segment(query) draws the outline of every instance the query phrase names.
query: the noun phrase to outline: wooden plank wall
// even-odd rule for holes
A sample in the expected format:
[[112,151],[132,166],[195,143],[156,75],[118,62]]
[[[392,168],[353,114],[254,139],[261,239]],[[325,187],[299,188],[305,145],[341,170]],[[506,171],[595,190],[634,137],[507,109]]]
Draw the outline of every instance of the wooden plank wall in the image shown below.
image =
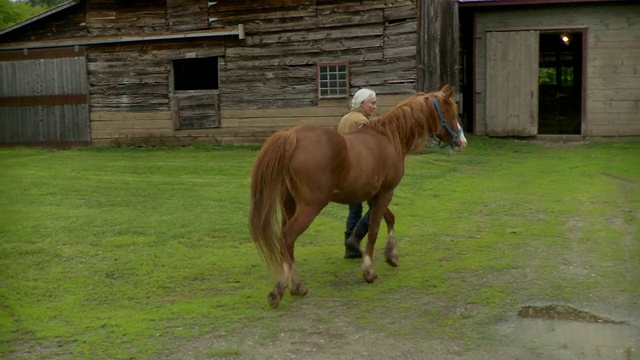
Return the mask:
[[209,13],[207,0],[197,1],[171,0],[166,0],[168,30],[173,31],[200,30],[209,28],[209,23],[208,19]]
[[172,60],[190,57],[200,57],[219,56],[224,53],[224,39],[207,39],[205,40],[188,40],[139,43],[93,46],[89,47],[87,53],[87,67],[89,79],[92,112],[116,111],[135,112],[146,112],[169,111],[169,100],[171,65]]
[[634,2],[579,4],[561,6],[485,11],[477,13],[476,20],[476,134],[486,135],[486,121],[485,117],[487,96],[486,89],[486,31],[542,30],[551,29],[559,30],[586,29],[586,81],[585,85],[586,93],[582,132],[582,136],[640,136],[640,74],[637,70],[640,66],[640,24],[637,20],[640,9],[640,4]]
[[126,1],[126,6],[122,1],[104,0],[88,0],[86,3],[86,22],[89,33],[93,36],[120,35],[137,35],[150,34],[168,31],[167,20],[167,0],[161,0]]
[[[206,0],[149,0],[127,3],[111,0],[87,0],[53,18],[58,29],[51,29],[49,21],[39,22],[35,37],[28,31],[13,35],[11,41],[45,40],[51,38],[74,38],[85,36],[140,36],[220,27],[235,28],[239,23],[245,26],[245,38],[232,36],[93,45],[87,47],[86,55],[90,104],[91,138],[94,144],[182,143],[198,139],[217,142],[260,142],[276,130],[307,122],[333,127],[348,109],[349,98],[319,101],[317,97],[316,66],[319,62],[349,61],[351,93],[364,86],[375,89],[381,99],[405,98],[416,91],[416,63],[417,25],[416,0],[266,0],[248,1],[220,0],[209,5]],[[175,130],[172,118],[172,91],[171,64],[174,59],[217,56],[219,60],[220,127],[215,129]]]
[[415,91],[416,75],[416,17],[415,0],[318,1],[314,4],[308,0],[294,7],[274,7],[263,9],[251,9],[228,2],[219,2],[215,14],[229,23],[244,23],[246,39],[228,41],[224,64],[221,70],[221,105],[221,109],[283,108],[315,105],[317,101],[316,88],[316,64],[320,62],[348,61],[350,65],[351,86],[355,88],[370,86],[380,93],[409,93]]
[[219,92],[216,90],[190,90],[186,91],[181,91],[174,94],[170,95],[171,103],[172,118],[175,129],[214,128],[220,126],[219,103]]
[[[385,95],[401,95],[387,97],[389,105],[380,107],[386,110],[416,90],[416,6],[414,0],[379,0],[367,1],[264,0],[257,6],[254,2],[220,1],[209,8],[209,16],[219,19],[211,26],[222,24],[229,27],[244,23],[246,36],[242,39],[231,37],[173,42],[92,47],[88,54],[89,77],[91,86],[92,132],[94,144],[171,142],[180,143],[198,140],[214,142],[259,143],[275,131],[302,123],[313,123],[325,126],[336,126],[341,116],[348,112],[348,99],[317,101],[316,64],[320,62],[350,61],[352,93],[364,86],[374,89],[384,105]],[[219,56],[220,127],[216,129],[173,130],[170,96],[170,61],[181,58]],[[175,0],[167,2],[168,9],[183,9],[192,16],[201,11],[201,1]]]
[[171,60],[193,57],[203,57],[220,56],[224,54],[224,38],[219,38],[201,39],[93,46],[87,50],[87,65],[89,84],[91,112],[92,142],[99,145],[106,144],[133,144],[137,142],[155,144],[164,142],[179,143],[181,134],[175,131],[170,98],[171,84]]
[[459,83],[457,58],[459,49],[459,30],[457,5],[453,0],[419,0],[418,7],[418,17],[425,20],[419,22],[417,31],[419,44],[417,69],[418,73],[418,80],[417,89],[421,91],[432,91],[441,88],[446,83],[458,90]]

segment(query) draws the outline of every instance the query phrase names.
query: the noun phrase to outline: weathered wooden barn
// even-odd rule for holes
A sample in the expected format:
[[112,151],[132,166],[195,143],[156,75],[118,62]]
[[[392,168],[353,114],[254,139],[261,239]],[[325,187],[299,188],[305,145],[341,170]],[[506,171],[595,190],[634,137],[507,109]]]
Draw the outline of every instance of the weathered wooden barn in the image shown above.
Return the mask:
[[[74,0],[66,3],[39,16],[0,32],[0,119],[3,143],[93,144],[98,145],[191,143],[195,141],[222,143],[259,143],[276,130],[303,123],[334,126],[348,110],[349,97],[361,87],[370,87],[380,94],[380,111],[384,111],[417,90],[437,87],[455,80],[456,44],[452,33],[457,16],[454,4],[448,0],[432,1],[401,0],[341,1],[309,0],[149,0],[130,2],[110,0]],[[429,26],[419,17],[428,17],[429,12],[436,14]],[[430,47],[427,38],[441,40]]]
[[478,135],[501,136],[527,136],[548,135],[562,137],[615,137],[640,135],[640,1],[520,0],[491,1],[481,0],[459,0],[461,59],[462,70],[461,85],[464,113],[473,125],[473,132]]
[[633,1],[559,0],[335,0],[147,0],[128,2],[113,0],[72,0],[33,18],[0,31],[0,144],[95,145],[221,143],[259,143],[276,130],[307,122],[333,127],[347,110],[350,96],[361,87],[370,87],[378,92],[380,113],[416,91],[435,89],[448,82],[460,90],[461,117],[467,131],[489,136],[532,136],[540,134],[566,134],[580,136],[640,136],[640,74],[640,5]]

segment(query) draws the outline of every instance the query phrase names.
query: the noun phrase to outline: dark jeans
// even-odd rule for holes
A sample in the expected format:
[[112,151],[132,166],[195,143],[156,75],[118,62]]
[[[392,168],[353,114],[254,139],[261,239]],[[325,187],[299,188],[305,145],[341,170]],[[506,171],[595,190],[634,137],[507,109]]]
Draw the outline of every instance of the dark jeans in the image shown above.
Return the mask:
[[364,218],[362,215],[363,207],[362,203],[358,203],[354,204],[349,204],[349,213],[346,222],[346,230],[345,235],[349,237],[360,220],[368,228],[371,209],[369,208],[367,212],[365,213]]

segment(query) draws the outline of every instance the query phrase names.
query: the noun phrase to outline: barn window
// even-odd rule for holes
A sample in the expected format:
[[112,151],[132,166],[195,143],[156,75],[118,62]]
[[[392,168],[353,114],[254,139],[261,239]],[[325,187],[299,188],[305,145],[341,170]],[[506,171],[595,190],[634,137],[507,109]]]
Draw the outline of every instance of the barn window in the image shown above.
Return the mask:
[[199,58],[177,59],[172,61],[172,72],[173,88],[171,94],[171,103],[172,115],[175,129],[193,129],[214,128],[220,126],[219,105],[219,84],[218,57],[207,57]]
[[342,62],[340,63],[319,63],[317,66],[318,92],[319,98],[325,98],[348,97],[349,93],[349,83],[348,62]]
[[173,64],[174,76],[174,90],[211,90],[218,89],[218,61],[217,57],[208,57],[206,58],[198,58],[174,60]]

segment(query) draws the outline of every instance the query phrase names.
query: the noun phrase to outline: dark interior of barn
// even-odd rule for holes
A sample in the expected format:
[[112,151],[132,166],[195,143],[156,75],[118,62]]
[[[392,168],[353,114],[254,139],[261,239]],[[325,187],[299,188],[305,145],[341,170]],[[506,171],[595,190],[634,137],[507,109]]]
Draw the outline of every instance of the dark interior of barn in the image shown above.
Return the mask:
[[583,70],[582,51],[582,32],[554,32],[540,34],[539,65],[539,107],[538,134],[581,134],[581,126],[582,74]]

